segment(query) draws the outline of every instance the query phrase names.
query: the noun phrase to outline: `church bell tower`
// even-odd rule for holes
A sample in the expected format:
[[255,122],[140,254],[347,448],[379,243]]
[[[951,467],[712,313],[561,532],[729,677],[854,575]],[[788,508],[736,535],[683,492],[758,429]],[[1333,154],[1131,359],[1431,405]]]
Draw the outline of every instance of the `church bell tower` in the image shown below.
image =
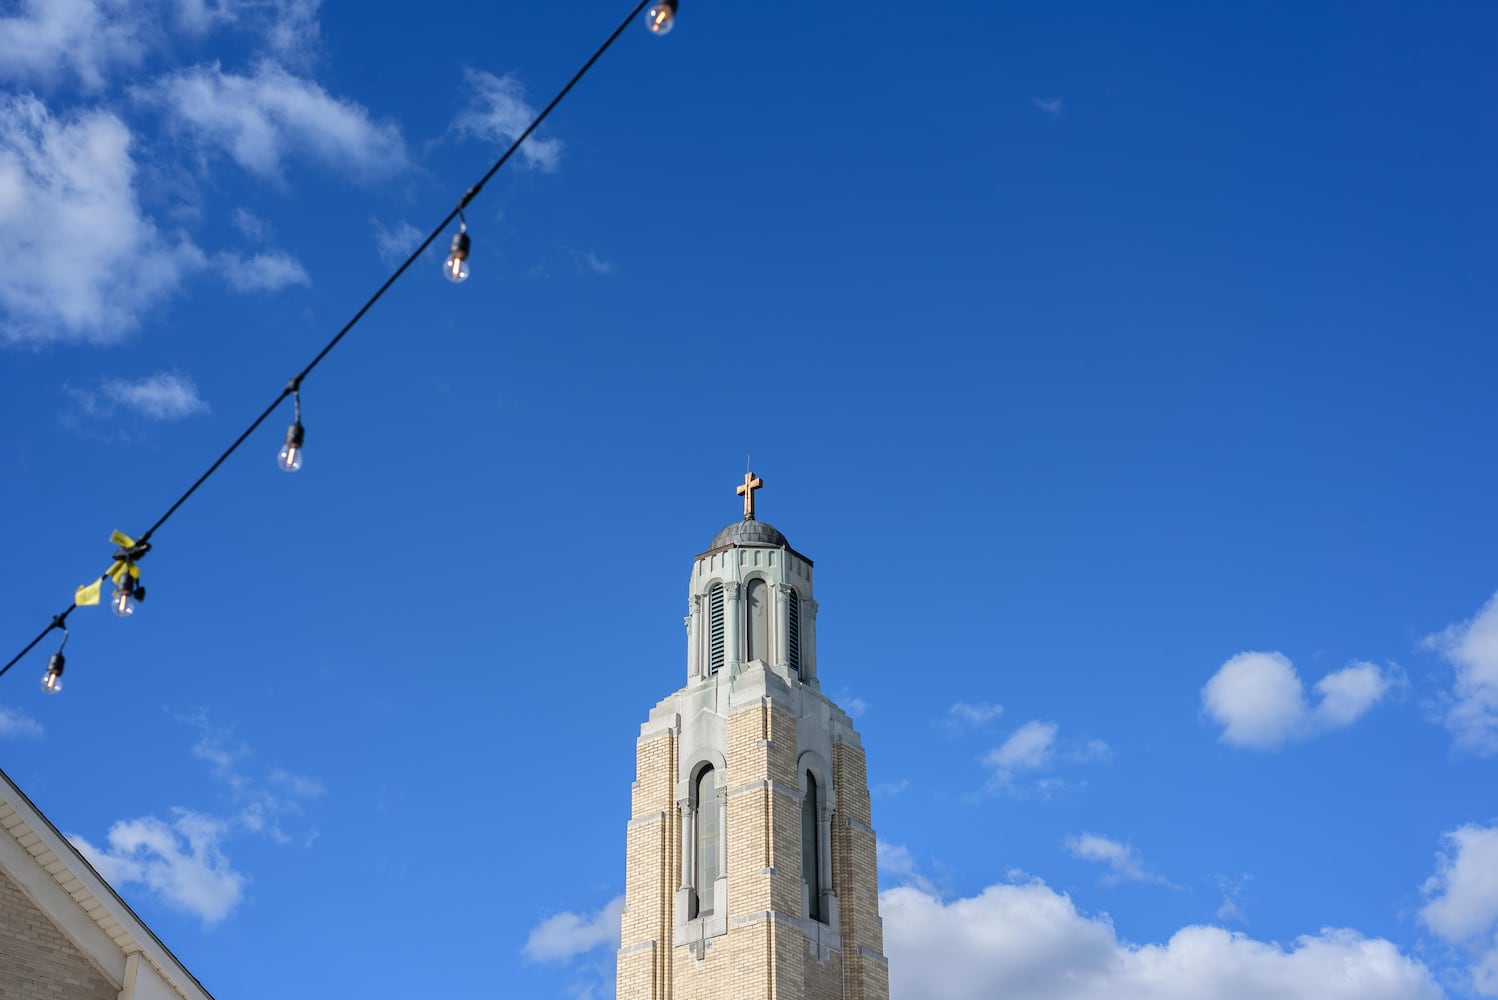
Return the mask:
[[690,581],[686,684],[653,708],[637,742],[637,772],[627,833],[626,892],[617,969],[617,1000],[888,1000],[888,971],[878,907],[875,831],[872,827],[864,751],[850,718],[820,691],[812,561],[791,547],[780,531],[754,517],[755,491],[764,484],[750,472],[737,492],[744,497],[744,518],[725,527],[694,561]]

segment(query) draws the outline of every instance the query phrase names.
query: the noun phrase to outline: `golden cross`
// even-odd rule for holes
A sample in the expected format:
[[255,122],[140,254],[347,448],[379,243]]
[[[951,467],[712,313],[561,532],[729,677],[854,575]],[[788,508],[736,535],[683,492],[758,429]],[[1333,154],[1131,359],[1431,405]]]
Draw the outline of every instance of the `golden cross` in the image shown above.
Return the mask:
[[736,488],[736,494],[744,497],[744,520],[754,520],[754,491],[763,486],[763,481],[751,472],[745,473],[744,484]]

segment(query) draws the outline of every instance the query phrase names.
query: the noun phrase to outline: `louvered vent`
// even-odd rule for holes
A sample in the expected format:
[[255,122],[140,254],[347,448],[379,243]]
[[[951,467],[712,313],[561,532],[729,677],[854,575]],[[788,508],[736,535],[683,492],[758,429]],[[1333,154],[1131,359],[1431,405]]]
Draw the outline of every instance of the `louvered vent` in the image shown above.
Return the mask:
[[715,585],[709,592],[708,608],[709,674],[716,674],[723,666],[725,659],[725,635],[724,588],[720,585]]
[[799,673],[801,669],[800,612],[800,599],[793,591],[789,596],[788,607],[787,660],[790,669]]

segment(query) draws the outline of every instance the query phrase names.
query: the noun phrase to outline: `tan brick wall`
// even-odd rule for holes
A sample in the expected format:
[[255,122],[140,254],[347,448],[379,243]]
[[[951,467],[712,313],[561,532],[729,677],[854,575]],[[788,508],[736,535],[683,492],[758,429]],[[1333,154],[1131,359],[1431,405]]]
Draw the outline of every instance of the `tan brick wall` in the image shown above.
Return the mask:
[[0,873],[0,996],[8,1000],[116,1000],[117,991],[80,951],[7,875]]
[[637,743],[637,778],[632,791],[632,817],[626,833],[625,907],[621,920],[621,945],[616,975],[617,1000],[653,1000],[670,995],[670,948],[674,919],[674,891],[678,880],[680,839],[674,796],[677,748],[674,733],[668,732],[640,739]]
[[820,955],[802,928],[801,822],[796,718],[767,699],[739,708],[724,721],[727,865],[726,934],[679,946],[674,945],[674,910],[681,863],[680,822],[675,801],[679,750],[673,733],[659,733],[638,741],[632,819],[627,836],[626,900],[617,978],[617,1000],[888,1000],[887,968],[877,956],[882,954],[882,929],[878,915],[876,854],[863,752],[858,746],[835,742],[832,779],[838,795],[832,825],[833,887],[839,898],[841,951],[825,946]]
[[868,791],[865,756],[861,748],[842,742],[834,744],[834,782],[839,794],[833,820],[833,849],[834,887],[839,899],[841,923],[840,932],[846,960],[846,1000],[888,1000],[887,969],[883,963],[859,953],[861,948],[882,956],[882,924],[878,914],[878,892],[876,838],[871,826],[871,805]]

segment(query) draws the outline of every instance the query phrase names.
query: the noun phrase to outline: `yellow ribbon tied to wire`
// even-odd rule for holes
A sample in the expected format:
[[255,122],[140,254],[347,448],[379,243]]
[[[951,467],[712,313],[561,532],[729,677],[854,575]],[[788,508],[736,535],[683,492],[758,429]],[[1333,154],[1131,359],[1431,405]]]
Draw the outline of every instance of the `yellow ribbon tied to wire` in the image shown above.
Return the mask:
[[140,571],[135,561],[149,550],[149,544],[137,545],[135,540],[115,529],[109,538],[118,548],[115,554],[115,560],[105,574],[90,583],[76,588],[74,602],[78,606],[94,606],[100,604],[102,583],[107,578],[112,580],[117,587],[123,587],[127,577],[134,581],[139,581]]

